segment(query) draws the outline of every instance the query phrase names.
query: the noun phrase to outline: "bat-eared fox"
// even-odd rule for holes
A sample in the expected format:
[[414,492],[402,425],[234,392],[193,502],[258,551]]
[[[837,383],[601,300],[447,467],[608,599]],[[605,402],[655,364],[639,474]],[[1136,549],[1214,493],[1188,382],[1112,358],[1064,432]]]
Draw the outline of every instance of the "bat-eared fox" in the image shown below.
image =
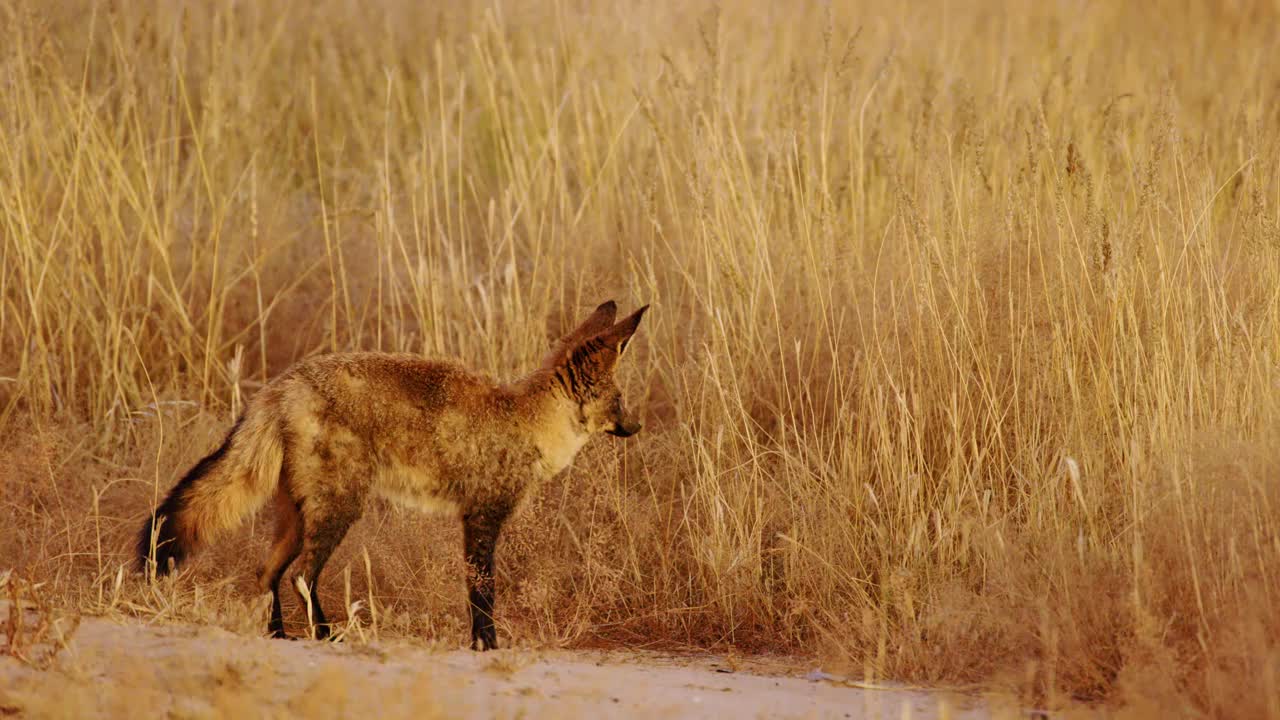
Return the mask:
[[512,383],[500,384],[453,363],[404,354],[360,353],[320,355],[299,362],[256,392],[220,447],[198,462],[173,488],[141,530],[136,551],[144,567],[164,575],[200,546],[271,500],[275,511],[274,543],[260,574],[261,589],[273,593],[268,631],[277,638],[285,635],[278,587],[288,567],[300,558],[290,582],[310,609],[316,637],[328,637],[330,629],[316,594],[319,576],[327,560],[374,494],[413,507],[456,511],[463,524],[473,648],[495,648],[493,561],[495,546],[504,523],[534,487],[565,469],[592,434],[605,433],[626,438],[642,427],[626,408],[614,378],[615,367],[648,306],[615,323],[616,304],[609,300],[555,344],[538,368]]

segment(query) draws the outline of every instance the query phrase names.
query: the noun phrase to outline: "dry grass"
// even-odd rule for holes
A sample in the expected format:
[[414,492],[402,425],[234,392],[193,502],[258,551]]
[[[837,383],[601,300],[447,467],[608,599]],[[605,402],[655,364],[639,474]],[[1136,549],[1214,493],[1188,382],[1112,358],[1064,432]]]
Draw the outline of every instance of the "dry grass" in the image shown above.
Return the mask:
[[[4,1],[0,5],[0,474],[6,516],[0,555],[69,607],[193,618],[253,630],[263,620],[249,562],[264,550],[260,526],[213,547],[184,579],[149,589],[121,574],[130,536],[156,497],[219,438],[254,387],[306,354],[357,347],[451,355],[505,377],[531,365],[553,331],[604,297],[655,303],[629,364],[628,392],[648,423],[636,442],[598,442],[523,515],[500,549],[500,618],[517,642],[658,644],[822,652],[874,677],[1004,684],[1049,707],[1068,698],[1125,700],[1156,715],[1170,707],[1235,717],[1280,717],[1279,568],[1280,98],[1275,3],[993,3],[858,4],[523,2],[430,7],[414,2],[103,3]],[[324,584],[330,604],[363,602],[358,631],[409,634],[462,640],[460,533],[448,522],[375,507],[346,543]]]

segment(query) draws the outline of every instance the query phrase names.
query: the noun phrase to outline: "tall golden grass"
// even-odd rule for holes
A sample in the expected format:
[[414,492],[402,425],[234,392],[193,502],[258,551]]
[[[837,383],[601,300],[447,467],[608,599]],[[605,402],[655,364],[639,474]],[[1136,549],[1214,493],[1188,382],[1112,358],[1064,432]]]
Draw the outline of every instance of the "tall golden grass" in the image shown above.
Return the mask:
[[[720,3],[307,1],[102,3],[4,0],[0,7],[0,405],[6,523],[0,549],[20,571],[89,610],[116,596],[128,538],[160,492],[215,443],[253,389],[303,355],[356,348],[450,355],[503,377],[532,366],[554,332],[604,298],[655,304],[628,363],[627,387],[648,425],[636,441],[594,443],[566,477],[543,490],[500,547],[500,612],[506,634],[527,639],[822,653],[881,677],[1008,685],[1045,704],[1100,699],[1242,717],[1280,717],[1280,433],[1280,76],[1275,2]],[[339,556],[390,628],[437,637],[463,636],[459,534],[451,523],[375,507]],[[264,546],[258,526],[213,548],[176,587],[194,606],[252,602],[252,562]],[[345,592],[336,569],[327,576],[329,598]],[[157,606],[142,589],[131,609]]]

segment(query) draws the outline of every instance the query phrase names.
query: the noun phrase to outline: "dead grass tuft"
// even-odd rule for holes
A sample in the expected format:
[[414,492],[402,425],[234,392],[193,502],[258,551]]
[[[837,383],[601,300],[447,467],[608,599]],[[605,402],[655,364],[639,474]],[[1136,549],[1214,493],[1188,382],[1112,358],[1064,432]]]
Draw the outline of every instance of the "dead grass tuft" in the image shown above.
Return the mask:
[[0,639],[0,655],[12,657],[33,668],[44,669],[50,667],[60,651],[65,650],[79,623],[79,616],[69,616],[50,606],[41,591],[42,584],[34,583],[15,577],[11,571],[4,571],[0,576],[0,591],[6,599],[0,605],[7,611],[4,632]]

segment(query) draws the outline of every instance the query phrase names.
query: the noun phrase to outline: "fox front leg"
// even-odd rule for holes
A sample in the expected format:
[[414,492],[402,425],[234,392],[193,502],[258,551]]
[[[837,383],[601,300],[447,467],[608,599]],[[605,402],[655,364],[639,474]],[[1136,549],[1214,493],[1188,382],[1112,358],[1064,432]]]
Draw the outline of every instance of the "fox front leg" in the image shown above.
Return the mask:
[[466,513],[463,517],[465,558],[467,565],[467,576],[471,622],[471,641],[473,650],[483,651],[497,648],[496,631],[493,618],[494,604],[494,576],[493,572],[494,552],[499,534],[509,511],[504,508],[483,508]]

